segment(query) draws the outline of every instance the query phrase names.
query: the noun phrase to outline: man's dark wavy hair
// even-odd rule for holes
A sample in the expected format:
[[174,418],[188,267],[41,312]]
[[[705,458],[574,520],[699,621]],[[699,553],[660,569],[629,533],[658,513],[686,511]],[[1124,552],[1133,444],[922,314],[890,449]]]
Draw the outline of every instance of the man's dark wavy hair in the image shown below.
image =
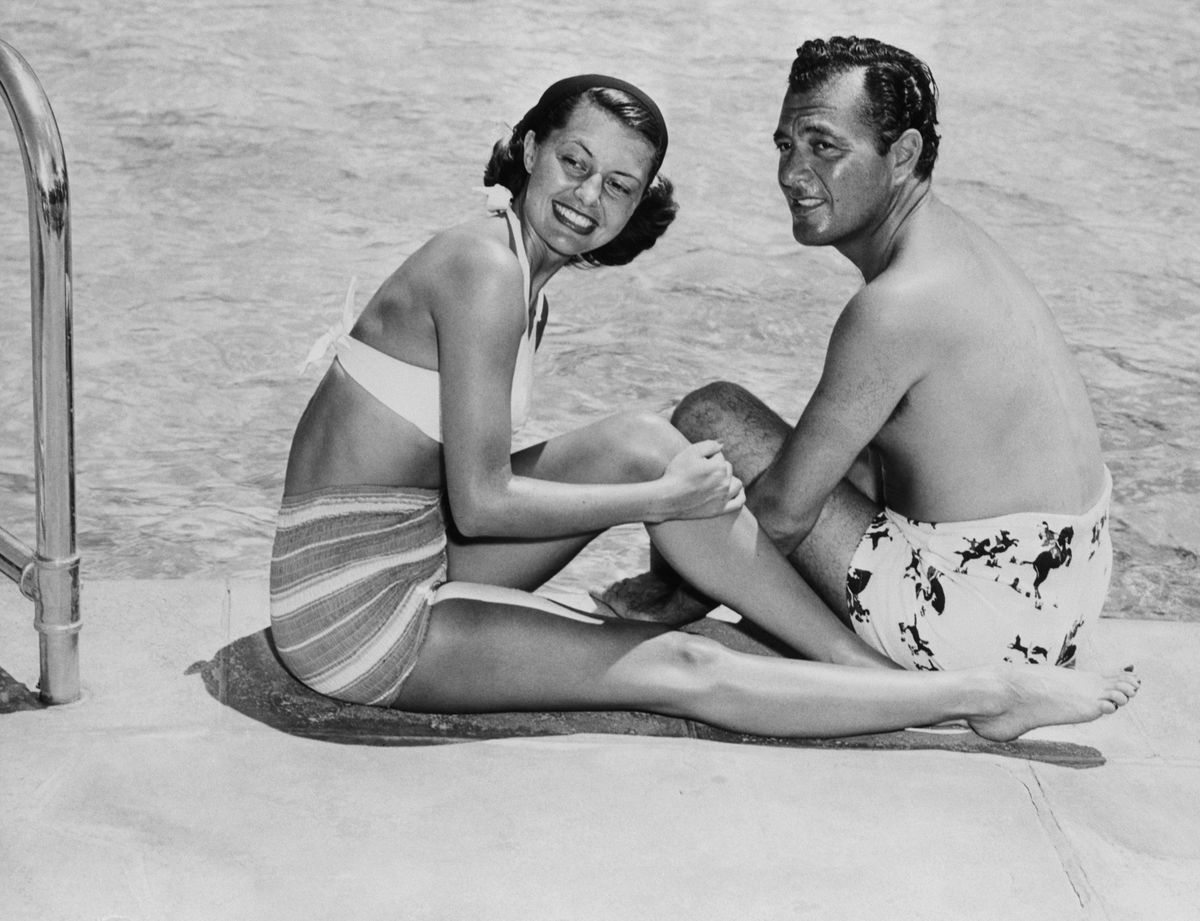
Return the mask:
[[[550,133],[566,124],[577,106],[585,100],[598,106],[647,139],[660,158],[667,139],[661,135],[658,122],[645,107],[633,97],[619,90],[606,87],[593,87],[562,100],[541,110],[536,106],[516,125],[508,138],[497,141],[484,172],[484,185],[505,185],[516,197],[525,189],[528,178],[524,165],[523,141],[527,131],[533,130],[536,140],[541,141]],[[642,252],[652,247],[674,219],[678,209],[673,197],[673,184],[660,174],[653,181],[624,228],[615,238],[597,249],[573,257],[569,264],[588,267],[627,264]]]
[[920,133],[924,144],[915,169],[917,179],[929,179],[936,160],[940,138],[935,129],[937,122],[937,87],[929,67],[910,53],[874,39],[851,36],[806,41],[798,50],[789,75],[789,89],[793,92],[806,92],[821,86],[834,77],[859,69],[863,69],[865,102],[862,120],[876,133],[878,152],[883,155],[905,130],[912,128]]

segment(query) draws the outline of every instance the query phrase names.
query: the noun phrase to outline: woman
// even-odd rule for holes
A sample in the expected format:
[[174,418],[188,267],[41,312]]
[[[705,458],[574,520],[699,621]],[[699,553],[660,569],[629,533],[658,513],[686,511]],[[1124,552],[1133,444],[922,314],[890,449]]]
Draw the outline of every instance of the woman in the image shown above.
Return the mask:
[[[886,730],[962,717],[987,738],[1010,739],[1037,725],[1088,720],[1113,711],[1136,692],[1137,678],[1123,673],[1105,676],[1045,668],[1002,668],[924,676],[898,671],[844,628],[760,533],[717,443],[690,444],[662,418],[649,414],[621,414],[513,454],[510,435],[528,409],[533,357],[545,320],[543,286],[566,264],[622,265],[656,242],[675,214],[671,185],[657,174],[667,147],[667,128],[655,103],[638,88],[615,78],[587,75],[556,82],[495,150],[485,173],[493,213],[439,233],[382,284],[348,334],[300,420],[289,459],[272,565],[272,624],[277,648],[290,671],[312,688],[339,699],[434,713],[534,709],[641,709],[694,718],[736,730],[765,734],[824,736]],[[656,549],[690,582],[791,643],[814,662],[739,655],[711,641],[651,624],[617,620],[591,625],[545,613],[520,593],[510,602],[453,597],[441,586],[448,580],[531,591],[546,581],[604,529],[634,520],[645,523]]]

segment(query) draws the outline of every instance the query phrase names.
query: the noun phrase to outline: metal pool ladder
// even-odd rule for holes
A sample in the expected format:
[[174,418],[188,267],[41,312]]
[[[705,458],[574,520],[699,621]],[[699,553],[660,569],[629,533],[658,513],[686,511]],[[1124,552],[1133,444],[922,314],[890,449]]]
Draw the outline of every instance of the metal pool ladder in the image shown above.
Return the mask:
[[70,224],[67,170],[59,131],[47,97],[30,66],[14,48],[0,40],[0,92],[12,118],[23,157],[28,195],[30,239],[36,510],[36,552],[0,527],[0,572],[12,579],[35,605],[34,625],[40,637],[40,699],[49,704],[66,704],[80,698],[78,636],[81,626],[79,599],[79,557],[76,551],[71,333],[72,327]]

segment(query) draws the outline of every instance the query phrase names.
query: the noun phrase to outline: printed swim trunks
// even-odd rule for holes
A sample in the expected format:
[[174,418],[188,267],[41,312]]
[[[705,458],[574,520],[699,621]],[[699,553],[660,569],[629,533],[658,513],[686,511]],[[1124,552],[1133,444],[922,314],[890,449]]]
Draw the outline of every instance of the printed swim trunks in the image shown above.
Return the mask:
[[1023,513],[971,521],[944,523],[918,522],[885,508],[871,522],[853,556],[847,574],[847,604],[855,631],[870,645],[906,668],[923,670],[956,669],[1005,661],[1073,666],[1081,633],[1098,618],[1108,590],[1112,564],[1112,547],[1108,527],[1111,477],[1106,469],[1104,490],[1095,505],[1082,515]]

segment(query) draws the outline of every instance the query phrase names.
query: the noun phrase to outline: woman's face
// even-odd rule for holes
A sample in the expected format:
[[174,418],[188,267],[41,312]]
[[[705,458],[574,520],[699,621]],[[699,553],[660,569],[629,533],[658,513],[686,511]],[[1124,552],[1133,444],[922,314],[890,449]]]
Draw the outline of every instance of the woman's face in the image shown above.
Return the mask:
[[579,103],[564,126],[551,132],[539,144],[530,130],[524,138],[525,166],[530,176],[524,193],[523,216],[530,231],[552,251],[568,258],[603,246],[621,232],[645,192],[654,160],[654,149],[644,136],[628,127],[605,110],[587,101]]

